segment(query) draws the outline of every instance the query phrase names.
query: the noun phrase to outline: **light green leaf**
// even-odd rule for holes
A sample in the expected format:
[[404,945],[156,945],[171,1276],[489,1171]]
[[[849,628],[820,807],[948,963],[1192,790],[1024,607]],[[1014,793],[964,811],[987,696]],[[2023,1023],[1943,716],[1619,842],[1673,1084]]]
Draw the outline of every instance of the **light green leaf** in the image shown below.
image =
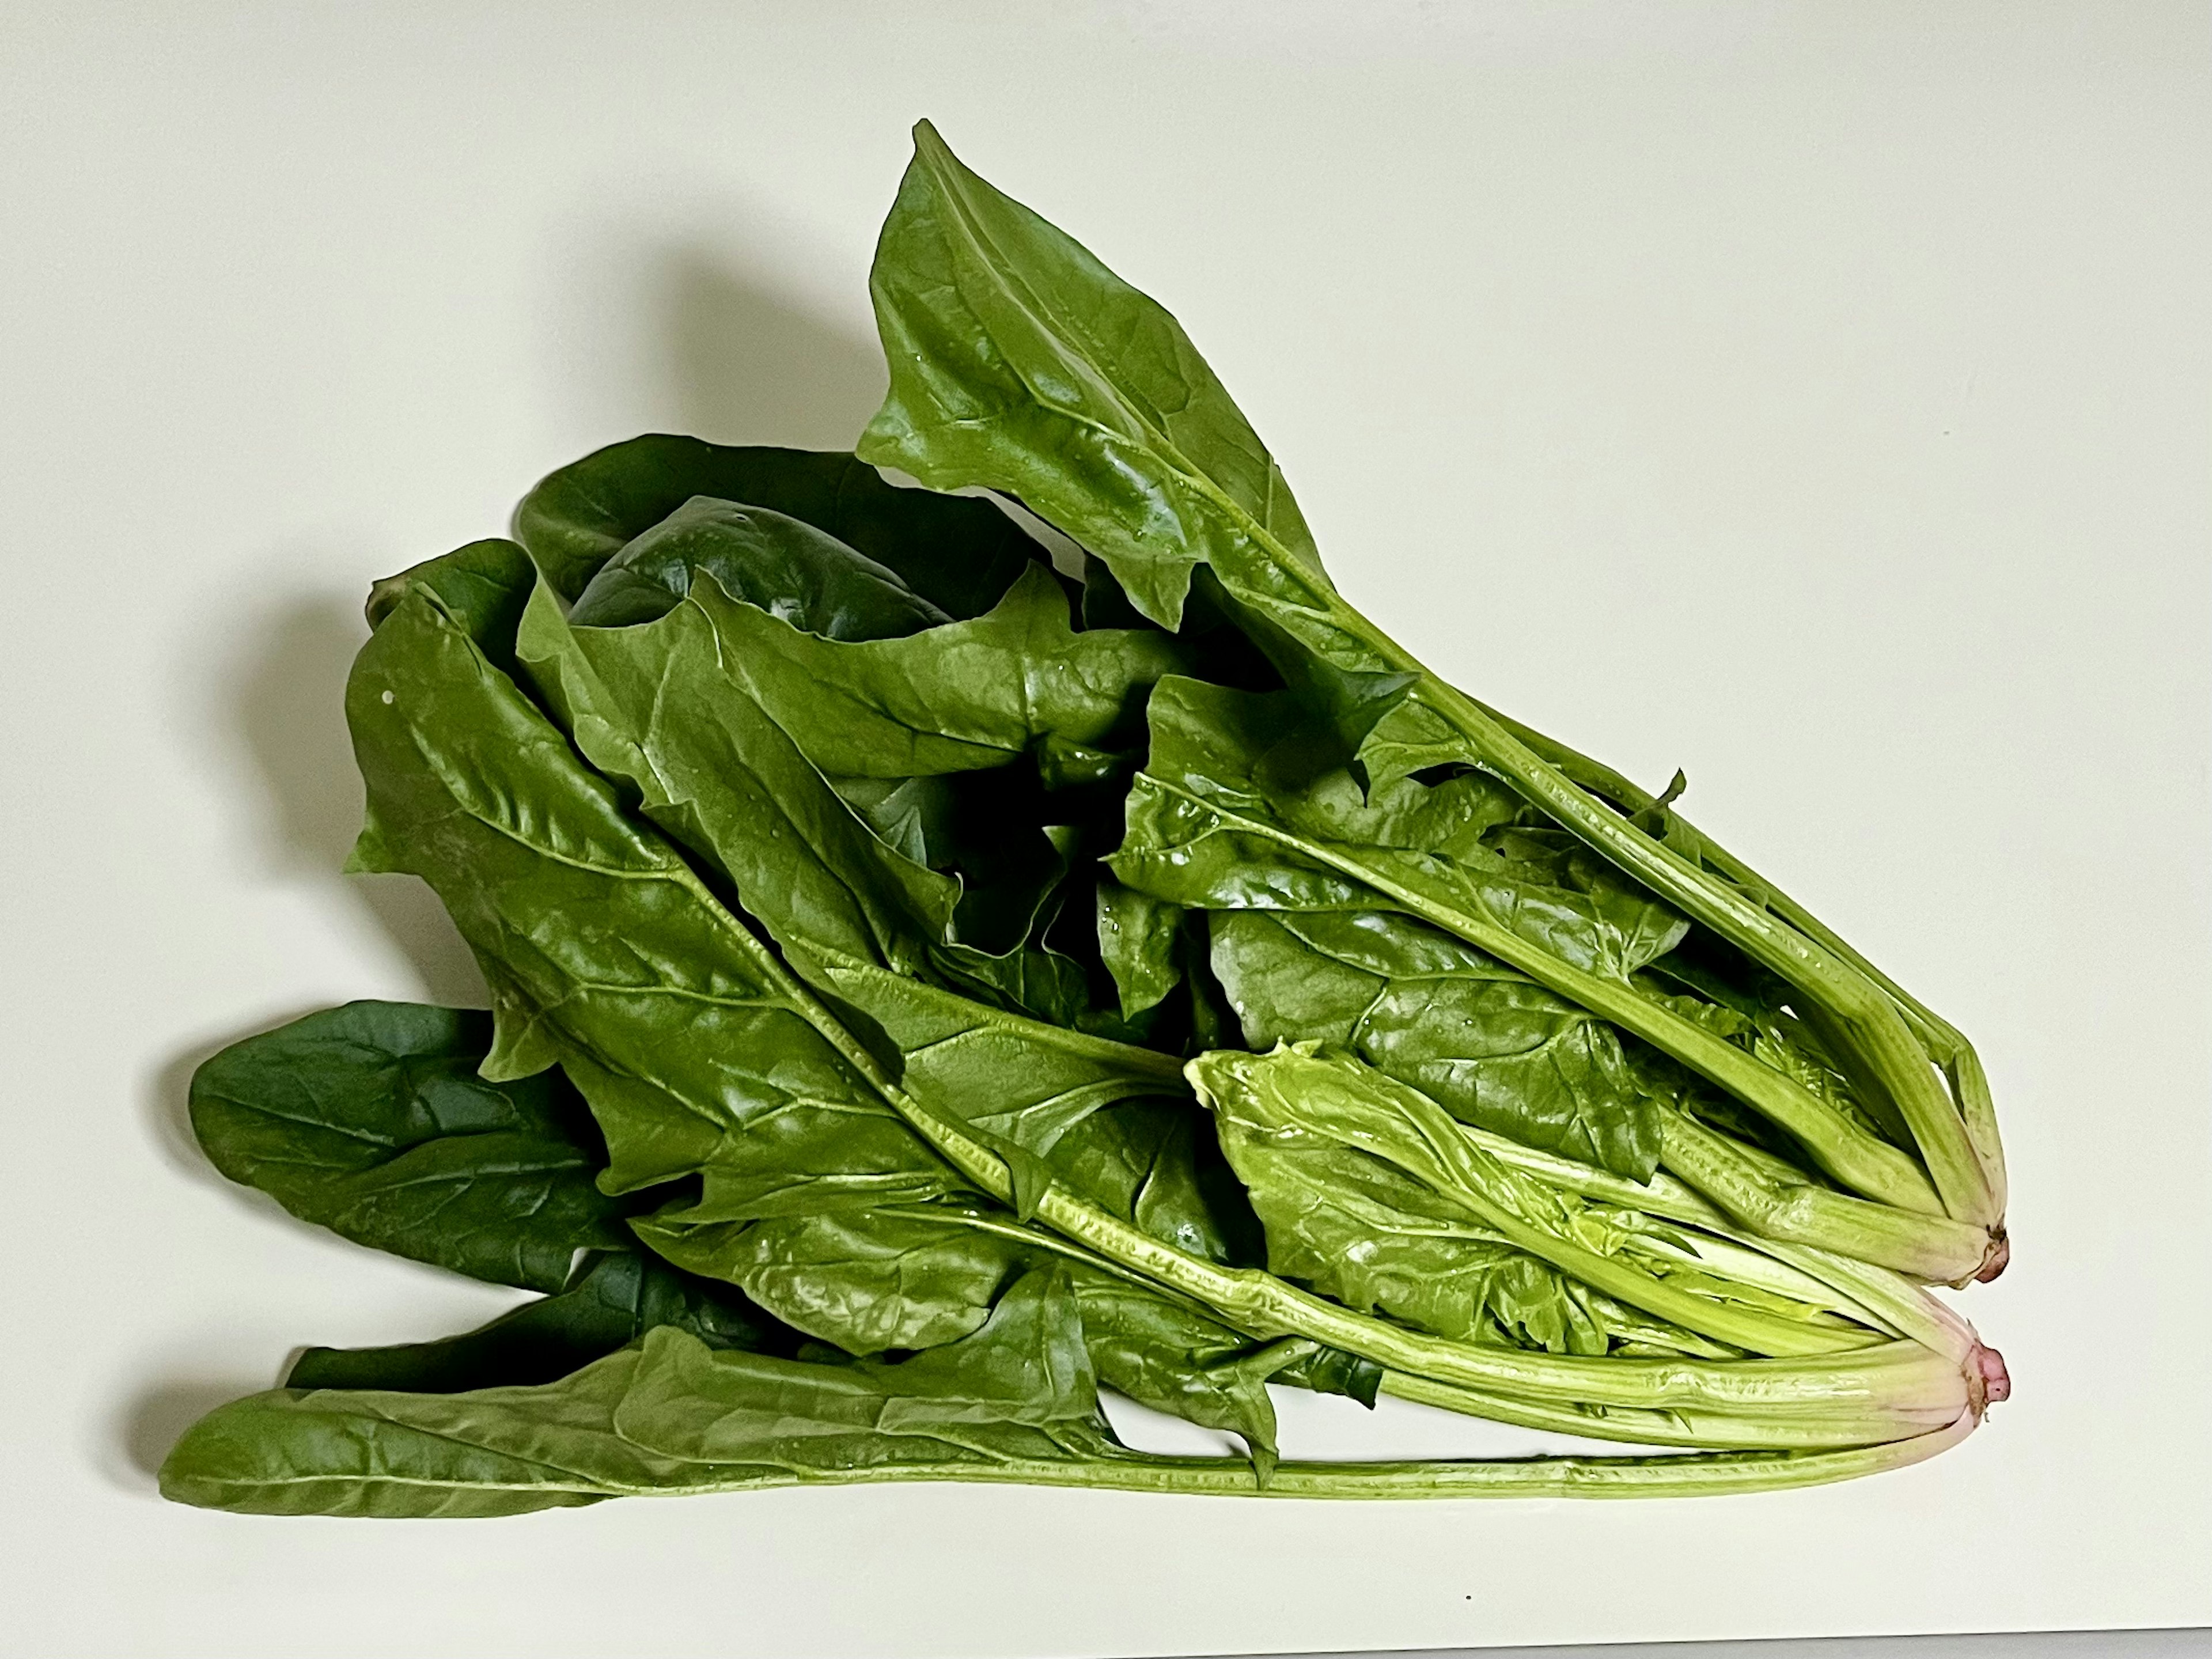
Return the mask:
[[[1645,1244],[1646,1225],[1638,1214],[1595,1204],[1500,1161],[1422,1094],[1346,1056],[1322,1056],[1306,1046],[1261,1056],[1218,1051],[1191,1063],[1192,1079],[1224,1126],[1223,1147],[1243,1175],[1256,1145],[1263,1155],[1345,1148],[1376,1160],[1428,1191],[1419,1210],[1451,1215],[1611,1297],[1734,1347],[1768,1355],[1832,1353],[1875,1344],[1878,1334],[1814,1308],[1782,1310],[1765,1296],[1742,1293],[1697,1270],[1693,1251],[1684,1258]],[[1330,1161],[1322,1182],[1339,1204],[1351,1188],[1344,1165]],[[1396,1231],[1406,1205],[1384,1200],[1377,1211]]]

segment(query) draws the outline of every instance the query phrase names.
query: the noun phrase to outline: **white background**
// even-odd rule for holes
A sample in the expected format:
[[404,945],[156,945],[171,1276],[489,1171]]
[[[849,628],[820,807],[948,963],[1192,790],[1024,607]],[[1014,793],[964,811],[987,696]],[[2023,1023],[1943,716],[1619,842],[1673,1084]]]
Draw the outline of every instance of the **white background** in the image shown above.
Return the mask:
[[[2201,5],[719,4],[41,7],[18,1],[0,22],[0,720],[4,722],[6,1356],[0,1398],[0,1645],[24,1654],[1135,1653],[2196,1622],[2212,1618],[2208,1321],[2208,13]],[[1686,765],[1691,811],[1975,1036],[1996,1082],[2014,1175],[2013,1271],[1966,1306],[2011,1363],[2017,1393],[1965,1447],[1920,1469],[1832,1490],[1690,1504],[1313,1506],[985,1488],[824,1491],[613,1505],[490,1523],[396,1524],[238,1519],[161,1504],[147,1471],[193,1414],[270,1382],[295,1344],[424,1338],[485,1317],[510,1297],[338,1243],[213,1177],[180,1127],[183,1080],[216,1045],[320,1004],[358,995],[473,997],[474,971],[419,890],[336,876],[360,806],[337,700],[369,580],[489,532],[541,472],[639,429],[830,447],[849,444],[882,389],[864,276],[917,116],[929,113],[965,158],[1173,307],[1282,459],[1345,591],[1451,678],[1653,784]]]

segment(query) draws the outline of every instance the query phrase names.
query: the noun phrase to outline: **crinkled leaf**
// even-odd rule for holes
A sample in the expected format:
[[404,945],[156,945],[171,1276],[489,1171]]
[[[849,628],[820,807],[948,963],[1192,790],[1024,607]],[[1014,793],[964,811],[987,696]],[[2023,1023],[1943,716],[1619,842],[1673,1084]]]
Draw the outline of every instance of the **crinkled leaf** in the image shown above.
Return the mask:
[[812,763],[830,775],[899,779],[1003,766],[1034,752],[1054,766],[1070,763],[1079,751],[1131,747],[1143,738],[1137,711],[1146,689],[1167,673],[1189,672],[1194,653],[1175,636],[1152,630],[1072,629],[1067,596],[1047,568],[1031,564],[988,614],[912,637],[845,643],[801,630],[775,613],[702,592],[700,597],[724,650],[724,672],[739,677]]
[[700,1223],[685,1213],[640,1219],[638,1235],[657,1253],[690,1272],[733,1283],[784,1323],[856,1354],[930,1347],[957,1340],[979,1328],[1006,1285],[1032,1259],[1028,1244],[1002,1231],[1010,1218],[969,1203],[842,1210],[743,1223]]
[[1524,1143],[1648,1182],[1661,1153],[1657,1107],[1638,1087],[1613,1027],[1463,942],[1412,918],[1383,911],[1293,914],[1246,911],[1218,915],[1212,926],[1212,965],[1240,1018],[1247,1045],[1260,1051],[1285,1042],[1315,1041],[1349,1048],[1382,1072],[1418,1087],[1461,1119]]
[[[1604,1354],[1622,1341],[1668,1331],[1674,1351],[1712,1355],[1734,1352],[1601,1298],[1382,1161],[1351,1148],[1309,1140],[1288,1142],[1232,1124],[1224,1127],[1223,1141],[1265,1225],[1270,1271],[1305,1284],[1359,1311],[1379,1311],[1440,1335],[1565,1353]],[[1606,1320],[1600,1310],[1627,1316]]]
[[1526,853],[1519,800],[1486,774],[1468,773],[1430,787],[1407,777],[1381,789],[1364,790],[1344,763],[1340,738],[1291,694],[1253,695],[1171,678],[1157,687],[1150,704],[1150,756],[1128,798],[1128,838],[1109,863],[1118,879],[1167,901],[1209,908],[1359,910],[1400,907],[1368,883],[1383,879],[1516,935],[1574,969],[1622,982],[1680,940],[1687,926],[1659,904],[1588,865],[1563,859],[1508,856],[1492,843]]
[[[1220,1121],[1224,1149],[1240,1171],[1255,1157],[1349,1151],[1361,1154],[1426,1191],[1418,1204],[1403,1198],[1375,1200],[1377,1218],[1407,1213],[1454,1218],[1600,1292],[1714,1340],[1762,1354],[1835,1352],[1876,1340],[1871,1332],[1835,1319],[1820,1307],[1795,1305],[1703,1272],[1694,1252],[1651,1233],[1638,1213],[1593,1202],[1502,1161],[1425,1095],[1346,1056],[1317,1054],[1308,1046],[1259,1055],[1222,1051],[1192,1062],[1193,1078]],[[1324,1157],[1322,1174],[1305,1183],[1355,1211],[1353,1165]]]

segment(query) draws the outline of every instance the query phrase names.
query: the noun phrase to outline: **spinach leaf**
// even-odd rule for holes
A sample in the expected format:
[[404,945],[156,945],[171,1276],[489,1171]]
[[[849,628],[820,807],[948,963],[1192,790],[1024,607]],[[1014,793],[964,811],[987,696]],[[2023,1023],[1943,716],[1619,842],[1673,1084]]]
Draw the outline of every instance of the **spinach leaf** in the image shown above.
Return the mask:
[[244,1513],[394,1518],[477,1518],[581,1505],[628,1494],[714,1490],[711,1479],[691,1465],[644,1452],[614,1432],[611,1413],[641,1362],[641,1351],[627,1348],[547,1386],[488,1389],[463,1393],[278,1389],[252,1395],[218,1408],[190,1428],[161,1466],[160,1490],[171,1501]]
[[1053,1176],[1047,1163],[1061,1137],[1102,1108],[1134,1097],[1185,1092],[1181,1066],[1168,1055],[1001,1012],[944,990],[864,964],[811,961],[795,952],[801,971],[881,1034],[881,1056],[907,1092],[947,1119],[964,1125],[1006,1159],[1014,1178],[1017,1202],[1025,1216]]
[[[835,791],[896,857],[951,879],[953,899],[944,941],[963,946],[962,958],[1010,954],[1042,933],[1081,850],[1086,827],[1044,821],[1052,815],[1036,776],[1028,769],[1003,768],[988,771],[921,776],[901,781],[862,777],[836,780]],[[990,973],[978,963],[970,970]]]
[[1112,880],[1101,880],[1097,888],[1097,930],[1102,957],[1117,987],[1123,1017],[1132,1018],[1158,1005],[1182,981],[1182,908]]
[[[1794,1306],[1701,1271],[1694,1251],[1655,1250],[1642,1218],[1548,1185],[1492,1156],[1427,1097],[1346,1057],[1324,1057],[1304,1044],[1265,1056],[1220,1052],[1193,1062],[1193,1077],[1223,1125],[1223,1148],[1248,1185],[1327,1193],[1332,1205],[1374,1210],[1395,1233],[1434,1231],[1438,1212],[1475,1224],[1492,1238],[1545,1262],[1608,1297],[1731,1346],[1771,1355],[1831,1353],[1879,1341],[1872,1330],[1848,1325],[1821,1307]],[[1377,1161],[1427,1191],[1410,1212],[1357,1177],[1343,1158],[1325,1155],[1319,1168],[1285,1166],[1285,1156],[1340,1150]],[[1311,1196],[1273,1206],[1293,1215],[1314,1206]],[[1279,1247],[1270,1231],[1271,1261]]]
[[1188,1099],[1140,1098],[1124,1100],[1095,1112],[1057,1139],[1046,1160],[1054,1180],[1148,1235],[1196,1257],[1234,1267],[1257,1264],[1265,1246],[1249,1199],[1222,1155],[1212,1116]]
[[941,1348],[985,1328],[1009,1296],[1048,1270],[1060,1276],[1073,1292],[1088,1360],[1106,1384],[1144,1405],[1242,1437],[1256,1460],[1275,1456],[1275,1417],[1265,1385],[1271,1377],[1314,1354],[1312,1344],[1256,1343],[1206,1312],[1154,1287],[1064,1254],[1066,1247],[982,1206],[947,1203],[728,1226],[642,1220],[641,1236],[672,1260],[733,1283],[787,1323],[854,1354]]
[[[738,1275],[678,1246],[672,1228],[756,1218],[771,1207],[821,1236],[819,1189],[860,1212],[868,1201],[960,1184],[855,1071],[863,1054],[830,1042],[823,1011],[674,852],[628,820],[615,796],[438,605],[434,571],[393,607],[358,663],[349,697],[373,799],[362,862],[416,870],[439,888],[496,988],[498,1038],[487,1071],[557,1061],[576,1079],[605,1130],[613,1162],[605,1183],[623,1189],[696,1173],[704,1178],[698,1200],[657,1220],[647,1241],[683,1266]],[[972,1116],[1046,1187],[1059,1176],[1042,1161],[1070,1130],[1113,1101],[1181,1086],[1173,1060],[1054,1028],[1030,1025],[867,964],[810,962],[810,970],[848,1005],[863,1006],[902,1060],[904,1085],[942,1103],[957,1121]],[[849,1120],[865,1127],[859,1169],[817,1177],[816,1155],[777,1179],[773,1151],[752,1133],[762,1123],[834,1139]],[[540,909],[594,918],[592,927],[526,931]],[[766,1281],[744,1276],[757,1298],[790,1318]],[[774,895],[787,905],[796,882]]]
[[[847,1179],[921,1194],[959,1184],[950,1168],[912,1135],[814,1022],[800,992],[766,947],[721,906],[683,857],[628,817],[613,787],[584,766],[564,737],[496,666],[497,635],[483,644],[464,624],[479,613],[449,610],[443,571],[434,568],[409,584],[363,649],[348,689],[348,712],[370,799],[356,866],[419,873],[436,890],[483,966],[494,996],[495,1041],[483,1074],[498,1080],[529,1077],[558,1061],[589,1101],[611,1155],[604,1185],[618,1193],[703,1174],[705,1203],[724,1200],[724,1170],[747,1195],[776,1169],[763,1143],[820,1147],[825,1133],[854,1133],[848,1155],[831,1166]],[[529,592],[532,573],[522,550],[508,546],[507,591]]]
[[697,855],[714,862],[737,902],[780,937],[800,939],[841,958],[889,963],[908,971],[926,969],[928,942],[949,934],[959,884],[894,852],[842,800],[744,687],[717,671],[722,648],[706,609],[689,599],[655,623],[630,629],[571,629],[543,585],[533,592],[517,635],[517,651],[536,685],[592,766],[636,790],[644,813]]
[[915,129],[915,154],[880,239],[870,285],[892,376],[889,396],[857,447],[863,459],[901,469],[939,490],[980,484],[1012,495],[1104,562],[1137,611],[1170,629],[1179,625],[1195,566],[1210,564],[1234,600],[1261,612],[1313,649],[1354,671],[1389,666],[1334,620],[1334,592],[1306,526],[1275,462],[1170,313],[1118,278],[1080,245],[963,167],[926,121]]
[[1431,787],[1407,778],[1379,789],[1362,789],[1345,763],[1334,732],[1315,720],[1294,693],[1245,694],[1179,678],[1163,682],[1150,702],[1150,756],[1128,798],[1128,838],[1110,862],[1119,879],[1164,900],[1213,908],[1374,909],[1390,886],[1402,886],[1494,933],[1520,940],[1524,953],[1621,983],[1672,947],[1687,926],[1659,905],[1595,869],[1582,867],[1520,825],[1522,803],[1486,775],[1473,772]]
[[603,448],[545,478],[526,496],[515,514],[515,536],[545,572],[562,600],[574,603],[602,567],[628,544],[698,496],[765,508],[811,526],[893,573],[911,591],[955,619],[978,617],[991,609],[1029,563],[1046,560],[1045,551],[989,502],[896,488],[850,454],[769,447],[715,446],[690,437],[650,434]]
[[626,1202],[601,1194],[593,1177],[605,1160],[588,1112],[558,1072],[495,1082],[477,1074],[490,1042],[492,1018],[484,1012],[360,1000],[308,1016],[228,1047],[198,1067],[190,1088],[190,1112],[196,1135],[213,1164],[231,1179],[267,1192],[292,1213],[355,1241],[493,1282],[544,1291],[561,1289],[577,1251],[622,1246]]
[[[1000,1004],[1071,1024],[1093,1024],[1086,971],[1036,942],[1085,842],[1102,847],[1110,830],[1083,823],[1085,814],[1119,807],[1085,802],[1079,791],[1044,793],[1032,767],[902,779],[846,775],[834,787],[786,729],[806,694],[799,679],[745,671],[760,624],[799,638],[754,608],[726,599],[710,582],[652,625],[612,630],[571,628],[541,588],[520,623],[520,654],[589,760],[636,790],[645,811],[722,876],[731,895],[783,943],[950,981]],[[999,682],[1009,721],[1079,716],[1081,701],[1030,695],[1014,676]],[[1077,747],[1138,688],[1120,684],[1069,729]],[[1019,602],[1066,607],[1042,576],[1019,583],[1001,611]],[[884,659],[884,678],[854,682],[867,698],[906,678],[906,665]],[[992,648],[1012,673],[1011,635]],[[812,642],[849,655],[874,647]],[[846,765],[857,757],[833,753],[821,757]],[[1070,635],[1079,646],[1109,636]]]
[[838,641],[899,638],[950,621],[945,613],[908,588],[895,573],[805,522],[771,510],[702,496],[694,498],[627,544],[602,567],[576,600],[569,617],[577,625],[623,626],[653,620],[675,606],[701,574],[708,575],[727,593],[812,635]]
[[1352,1308],[1384,1313],[1441,1335],[1570,1353],[1605,1354],[1620,1346],[1726,1358],[1739,1352],[1599,1295],[1385,1162],[1352,1147],[1306,1137],[1269,1136],[1232,1121],[1223,1129],[1232,1162],[1247,1183],[1267,1235],[1268,1270],[1309,1285]]
[[1009,769],[902,781],[846,779],[842,795],[799,748],[742,675],[723,672],[739,647],[722,625],[757,612],[702,583],[675,610],[650,625],[616,629],[573,629],[540,586],[520,623],[519,654],[592,765],[634,789],[643,811],[720,878],[724,893],[787,949],[951,982],[1002,1004],[1079,1024],[1090,1009],[1088,975],[1034,943],[1084,832],[1036,823],[1037,785]]
[[1004,1289],[1040,1252],[1003,1213],[972,1202],[804,1212],[748,1222],[701,1221],[684,1211],[640,1219],[638,1235],[653,1251],[690,1272],[732,1284],[781,1322],[856,1355],[933,1347],[956,1340],[979,1328]]
[[714,1347],[791,1352],[794,1334],[727,1287],[686,1275],[631,1248],[587,1259],[566,1290],[518,1308],[471,1333],[443,1340],[359,1349],[309,1347],[295,1361],[283,1386],[291,1389],[384,1389],[443,1394],[553,1382],[631,1343],[652,1328],[672,1325]]
[[1315,1041],[1349,1048],[1380,1071],[1418,1088],[1465,1122],[1644,1182],[1660,1160],[1661,1131],[1655,1103],[1638,1087],[1614,1028],[1462,942],[1412,918],[1383,911],[1295,913],[1241,911],[1221,914],[1212,924],[1212,964],[1239,1015],[1247,1046],[1262,1051],[1281,1042]]
[[672,1326],[549,1387],[494,1389],[459,1395],[280,1390],[241,1401],[203,1419],[173,1451],[161,1473],[164,1493],[185,1502],[256,1512],[474,1516],[575,1504],[625,1493],[683,1492],[893,1474],[1005,1478],[1041,1465],[1081,1469],[1093,1461],[1136,1457],[1118,1447],[1101,1415],[1072,1293],[1048,1273],[1012,1291],[988,1327],[965,1341],[898,1363],[808,1363],[708,1346]]
[[722,652],[722,671],[738,677],[817,768],[831,775],[900,779],[1006,766],[1034,754],[1050,783],[1095,780],[1118,765],[1109,752],[1141,744],[1140,708],[1145,691],[1165,673],[1189,672],[1196,655],[1184,641],[1153,629],[1073,629],[1066,596],[1046,568],[1031,564],[985,615],[914,635],[848,643],[794,626],[769,607],[742,605],[720,592],[697,594]]
[[1583,866],[1480,772],[1426,786],[1409,778],[1364,792],[1342,763],[1341,737],[1289,693],[1255,696],[1173,678],[1160,683],[1150,703],[1152,746],[1128,799],[1129,836],[1109,863],[1117,878],[1164,900],[1194,907],[1312,911],[1405,910],[1443,928],[1651,1045],[1760,1112],[1793,1135],[1817,1167],[1863,1194],[1923,1214],[1936,1201],[1921,1165],[1806,1086],[1650,993],[1638,975],[1681,940],[1687,925],[1668,908],[1601,870]]

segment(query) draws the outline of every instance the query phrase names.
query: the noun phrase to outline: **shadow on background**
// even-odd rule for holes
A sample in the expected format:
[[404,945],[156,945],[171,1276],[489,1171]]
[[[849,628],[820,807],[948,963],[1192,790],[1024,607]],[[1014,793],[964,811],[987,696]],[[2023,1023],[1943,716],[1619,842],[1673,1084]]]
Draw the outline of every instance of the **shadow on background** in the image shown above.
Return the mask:
[[850,449],[883,399],[888,380],[875,339],[846,331],[751,277],[696,248],[678,248],[665,255],[657,281],[663,309],[662,339],[671,403],[690,434],[728,444],[761,444],[819,449]]
[[357,603],[318,595],[295,603],[252,631],[258,648],[231,693],[236,725],[266,789],[268,833],[278,869],[340,881],[416,972],[428,1000],[453,1006],[485,1006],[488,996],[473,959],[429,887],[410,876],[340,874],[362,822],[364,794],[344,719],[343,693],[352,661],[368,634]]
[[[96,1456],[105,1479],[122,1490],[140,1493],[186,1427],[218,1406],[274,1385],[277,1378],[242,1364],[235,1369],[197,1368],[194,1376],[165,1377],[138,1389],[112,1418],[110,1436]],[[183,1177],[216,1193],[222,1201],[285,1229],[310,1231],[309,1224],[293,1219],[271,1197],[222,1177],[199,1149],[190,1124],[189,1096],[191,1077],[202,1063],[230,1043],[311,1011],[305,1004],[281,1019],[250,1022],[219,1036],[196,1042],[160,1067],[142,1104],[148,1131],[167,1163]]]

